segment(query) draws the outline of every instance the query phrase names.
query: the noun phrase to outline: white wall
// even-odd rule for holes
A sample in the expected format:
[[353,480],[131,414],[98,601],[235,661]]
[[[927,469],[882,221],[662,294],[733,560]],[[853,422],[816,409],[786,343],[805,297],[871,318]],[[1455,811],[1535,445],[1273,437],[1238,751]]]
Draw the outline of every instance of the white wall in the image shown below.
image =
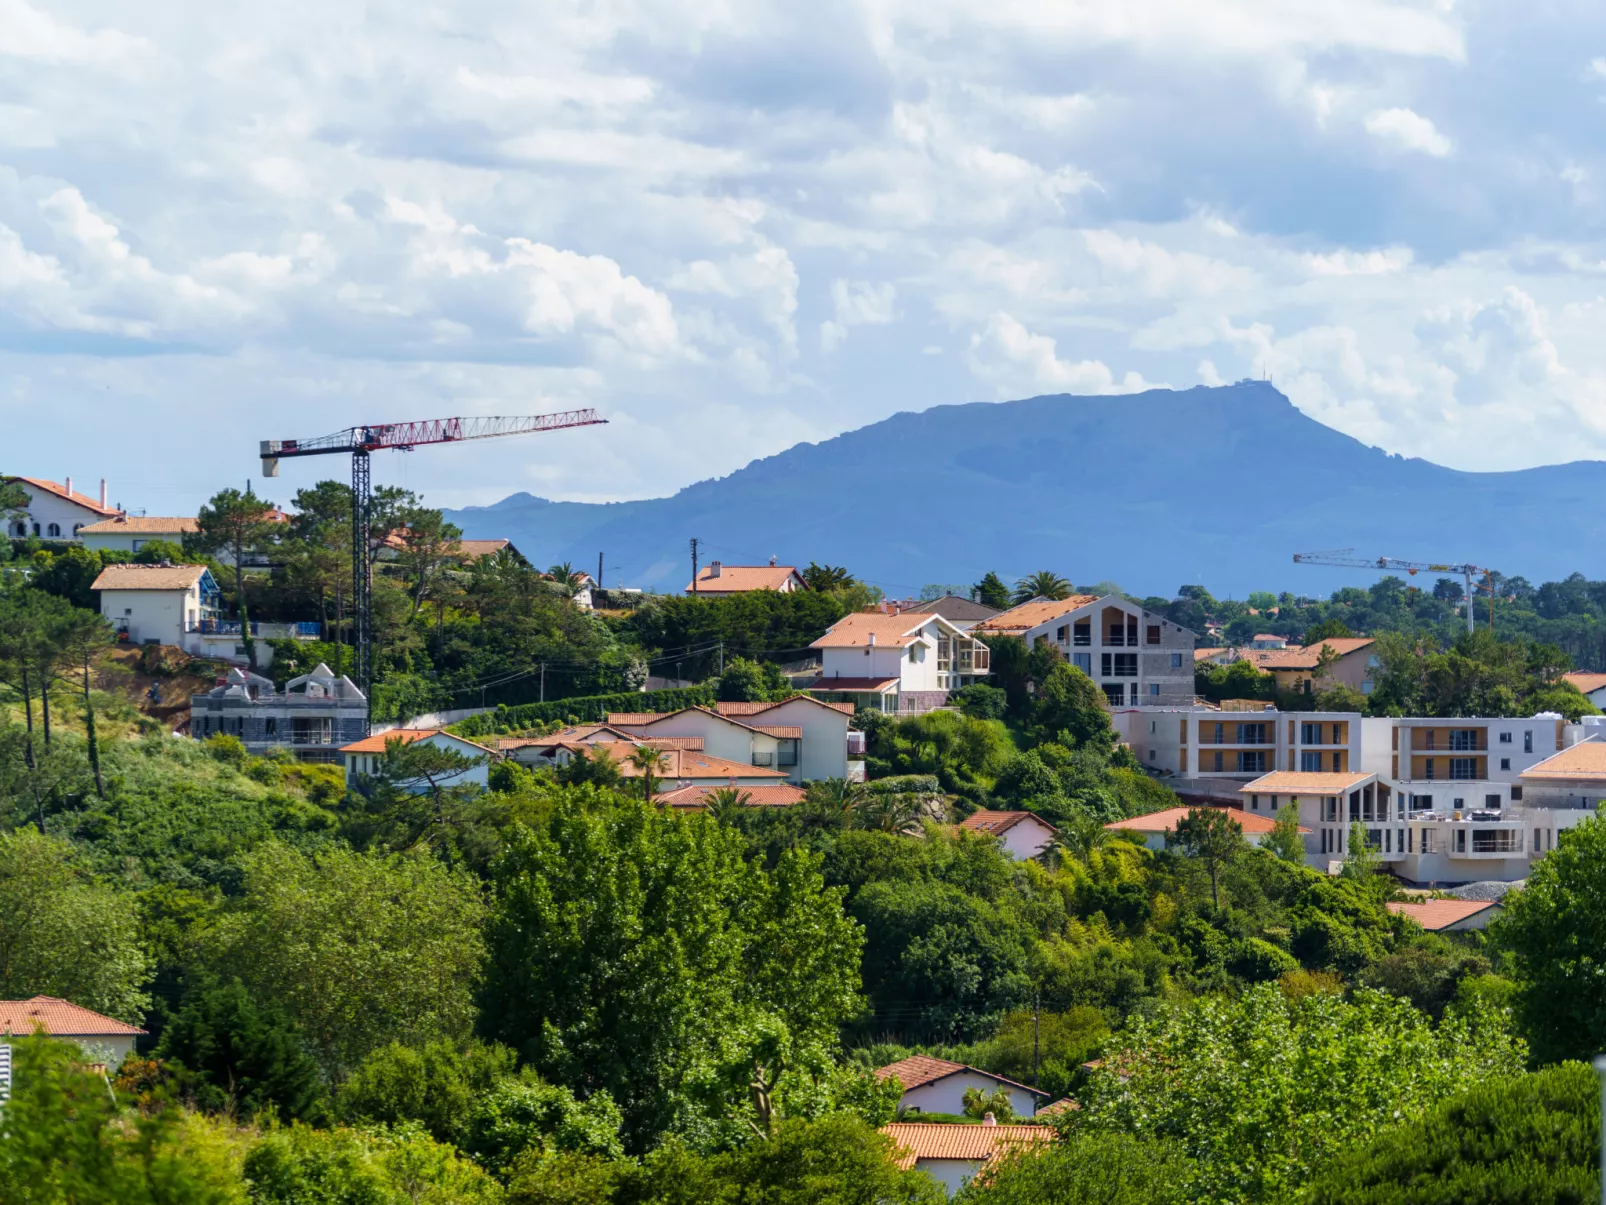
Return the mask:
[[1006,851],[1016,860],[1026,860],[1036,857],[1053,841],[1054,832],[1045,825],[1033,819],[1020,820],[1002,834],[1001,841]]
[[[98,522],[108,517],[24,482],[19,482],[20,487],[29,495],[30,500],[26,510],[26,520],[14,520],[4,525],[7,535],[16,535],[16,522],[26,522],[25,535],[32,535],[34,525],[38,523],[42,539],[72,539],[76,527]],[[52,537],[48,531],[52,522],[58,526],[60,534]]]
[[704,742],[703,753],[746,765],[753,765],[753,752],[768,752],[772,754],[771,768],[775,768],[773,758],[776,745],[775,738],[755,733],[721,717],[700,711],[684,711],[637,730],[646,736],[701,737]]
[[80,537],[83,544],[87,549],[137,552],[147,544],[158,541],[176,544],[182,544],[183,532],[157,532],[143,531],[137,532],[116,531],[112,532],[87,533]]
[[799,726],[803,733],[799,749],[799,777],[804,782],[848,776],[846,735],[849,727],[849,718],[844,712],[796,697],[750,719],[764,726]]
[[[963,1114],[963,1095],[968,1089],[977,1088],[990,1094],[1001,1086],[997,1079],[975,1071],[962,1071],[907,1091],[901,1099],[900,1107],[906,1109],[917,1108],[923,1112],[932,1113]],[[1008,1093],[1015,1113],[1022,1117],[1033,1117],[1037,1108],[1035,1095],[1022,1089],[1003,1085]],[[904,1120],[919,1120],[907,1116]]]
[[154,639],[165,645],[183,646],[185,628],[199,619],[201,610],[198,584],[186,590],[100,590],[102,613],[114,627],[120,629],[126,623],[131,643],[138,644]]
[[982,1166],[982,1160],[938,1159],[918,1158],[915,1164],[916,1169],[928,1173],[941,1184],[950,1198],[957,1194],[967,1180],[973,1177]]

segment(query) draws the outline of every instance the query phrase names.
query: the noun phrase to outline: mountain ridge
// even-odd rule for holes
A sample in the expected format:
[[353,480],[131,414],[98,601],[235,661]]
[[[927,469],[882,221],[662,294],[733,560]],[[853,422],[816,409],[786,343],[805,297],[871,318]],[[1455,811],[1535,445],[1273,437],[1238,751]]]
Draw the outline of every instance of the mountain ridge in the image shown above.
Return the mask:
[[688,538],[699,536],[706,561],[842,564],[893,595],[914,593],[927,583],[975,581],[990,568],[1008,578],[1049,567],[1078,582],[1114,580],[1135,593],[1169,595],[1185,581],[1231,596],[1262,588],[1320,594],[1348,581],[1366,585],[1367,573],[1294,567],[1293,552],[1351,546],[1359,555],[1474,561],[1538,581],[1592,568],[1601,525],[1594,512],[1606,491],[1606,461],[1579,461],[1504,472],[1465,472],[1366,445],[1305,415],[1269,383],[1248,380],[1235,385],[1112,396],[1045,395],[1016,401],[956,403],[896,415],[818,442],[801,443],[660,498],[608,503],[562,502],[518,493],[491,505],[446,512],[471,538],[507,537],[538,565],[567,560],[588,569],[603,550],[607,583],[679,591],[690,578]]

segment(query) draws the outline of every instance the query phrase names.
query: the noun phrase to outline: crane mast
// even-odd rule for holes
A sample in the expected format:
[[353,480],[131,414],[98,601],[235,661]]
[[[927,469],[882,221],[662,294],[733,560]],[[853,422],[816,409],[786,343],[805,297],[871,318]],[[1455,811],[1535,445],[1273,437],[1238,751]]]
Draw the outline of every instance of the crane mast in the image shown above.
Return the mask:
[[353,600],[353,635],[356,680],[367,701],[366,731],[372,727],[373,642],[372,581],[373,543],[370,453],[381,450],[411,451],[421,446],[565,429],[607,423],[595,410],[589,408],[544,415],[455,417],[356,426],[311,440],[262,440],[260,450],[263,477],[277,477],[280,459],[344,453],[351,456]]
[[1493,570],[1468,563],[1461,564],[1421,562],[1385,556],[1370,559],[1353,556],[1351,548],[1327,552],[1297,553],[1292,557],[1296,564],[1369,569],[1382,571],[1399,570],[1413,576],[1421,571],[1460,574],[1464,577],[1468,633],[1475,630],[1473,579],[1480,576],[1486,579],[1491,595],[1491,618],[1492,614],[1492,578]]

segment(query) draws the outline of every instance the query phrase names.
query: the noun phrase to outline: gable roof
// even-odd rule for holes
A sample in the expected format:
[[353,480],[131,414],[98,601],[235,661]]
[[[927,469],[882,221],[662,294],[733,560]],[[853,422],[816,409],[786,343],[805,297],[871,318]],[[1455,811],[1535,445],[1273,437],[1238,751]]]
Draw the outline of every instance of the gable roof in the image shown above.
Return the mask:
[[[794,726],[775,726],[765,727],[746,722],[753,717],[738,718],[718,712],[704,706],[689,706],[665,713],[607,713],[606,722],[611,727],[638,730],[645,730],[674,717],[692,713],[701,714],[735,727],[774,736],[796,738],[801,736],[801,728]],[[650,737],[651,733],[636,731],[630,734],[636,737]]]
[[[647,747],[658,748],[661,754],[658,768],[653,772],[657,778],[664,780],[703,778],[750,778],[787,779],[787,772],[716,757],[697,750],[666,748],[652,744]],[[638,745],[648,745],[647,741],[616,741],[597,743],[583,746],[594,757],[598,751],[617,763],[621,775],[627,778],[642,777],[642,771],[627,760]]]
[[819,678],[809,684],[805,689],[810,692],[822,692],[883,693],[900,685],[900,679],[895,677],[852,677],[835,676]]
[[925,1055],[914,1055],[874,1070],[875,1078],[883,1081],[896,1076],[906,1091],[961,1073],[973,1073],[1031,1093],[1039,1097],[1048,1096],[1047,1092],[971,1066]]
[[1375,643],[1371,637],[1350,637],[1324,640],[1317,644],[1302,647],[1293,645],[1283,649],[1243,650],[1257,654],[1252,659],[1264,670],[1292,670],[1315,669],[1324,648],[1330,649],[1340,658],[1349,656]]
[[804,703],[810,706],[825,708],[837,711],[850,716],[854,713],[855,705],[851,703],[831,702],[816,699],[806,694],[799,694],[774,702],[717,702],[713,704],[713,709],[722,715],[737,717],[752,717],[774,708],[785,706],[793,703]]
[[891,1139],[895,1148],[894,1159],[901,1170],[910,1170],[921,1160],[952,1160],[985,1163],[1001,1152],[1015,1146],[1045,1144],[1055,1141],[1056,1132],[1052,1127],[1035,1125],[975,1125],[932,1123],[895,1122],[882,1127],[881,1132]]
[[1583,694],[1589,694],[1606,686],[1606,673],[1597,673],[1574,671],[1562,675],[1562,679],[1572,685]]
[[[1240,808],[1200,808],[1178,807],[1162,810],[1110,823],[1103,826],[1106,830],[1115,830],[1151,833],[1169,833],[1175,831],[1178,823],[1192,811],[1225,811],[1238,823],[1245,835],[1256,835],[1269,833],[1274,829],[1274,819],[1254,813],[1246,813]],[[1301,827],[1300,833],[1311,831]]]
[[1424,930],[1431,931],[1443,930],[1486,911],[1501,908],[1501,901],[1489,900],[1427,900],[1419,902],[1390,901],[1385,905],[1391,913],[1408,917],[1418,923]]
[[1532,780],[1585,780],[1606,782],[1606,741],[1596,738],[1580,742],[1548,758],[1521,772],[1520,777],[1524,782]]
[[1026,811],[984,810],[972,814],[959,824],[959,828],[1000,836],[1019,824],[1028,820],[1035,821],[1052,832],[1058,832],[1057,828],[1037,814]]
[[126,564],[107,565],[91,585],[91,590],[188,590],[209,573],[205,565],[177,565],[173,566]]
[[[695,582],[697,593],[728,593],[761,590],[780,590],[792,576],[802,585],[802,578],[795,567],[782,565],[748,566],[721,565],[718,577],[713,577],[713,565],[706,566],[700,570]],[[693,593],[692,583],[688,583],[685,593]]]
[[808,647],[817,649],[869,647],[872,643],[878,647],[904,648],[916,642],[920,629],[934,620],[941,620],[940,615],[905,613],[894,615],[865,612],[853,612],[837,621],[828,631]]
[[[803,788],[783,783],[770,785],[740,786],[736,788],[746,798],[744,806],[758,807],[787,807],[801,803],[807,795]],[[717,785],[693,784],[656,794],[654,802],[678,808],[696,809],[708,807],[708,796],[719,789],[727,789]]]
[[458,554],[464,558],[477,560],[497,553],[503,550],[512,548],[510,540],[503,538],[498,539],[458,539]]
[[442,736],[454,742],[469,746],[481,753],[489,753],[494,751],[473,741],[441,729],[395,729],[371,735],[358,741],[341,747],[339,753],[385,753],[388,742],[399,740],[404,745],[435,736]]
[[122,513],[114,508],[101,506],[99,500],[75,491],[68,491],[65,485],[48,479],[16,476],[1,478],[5,482],[19,482],[29,485],[98,514],[109,517]]
[[191,517],[171,517],[118,515],[81,527],[79,534],[154,534],[173,533],[186,534],[199,532],[198,519]]
[[961,596],[949,594],[937,599],[919,603],[906,609],[904,613],[928,613],[937,614],[951,621],[978,622],[1000,614],[1000,610]]
[[982,621],[972,630],[1015,635],[1068,614],[1100,600],[1100,595],[1074,594],[1062,600],[1036,599],[1023,603]]
[[106,1036],[136,1036],[146,1033],[143,1029],[95,1012],[64,999],[40,995],[24,1000],[0,1001],[0,1032],[22,1037],[40,1030],[49,1035],[65,1037]]

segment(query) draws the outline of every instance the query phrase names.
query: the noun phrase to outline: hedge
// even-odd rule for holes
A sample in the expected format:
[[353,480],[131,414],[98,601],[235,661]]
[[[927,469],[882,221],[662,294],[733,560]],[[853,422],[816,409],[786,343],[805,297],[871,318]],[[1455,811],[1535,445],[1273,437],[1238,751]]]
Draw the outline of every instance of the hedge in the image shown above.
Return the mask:
[[626,692],[568,698],[552,702],[504,706],[458,722],[449,726],[449,731],[470,738],[518,731],[554,721],[601,722],[609,712],[668,712],[692,706],[711,706],[716,700],[716,685],[711,682],[694,687],[666,689],[648,692]]

